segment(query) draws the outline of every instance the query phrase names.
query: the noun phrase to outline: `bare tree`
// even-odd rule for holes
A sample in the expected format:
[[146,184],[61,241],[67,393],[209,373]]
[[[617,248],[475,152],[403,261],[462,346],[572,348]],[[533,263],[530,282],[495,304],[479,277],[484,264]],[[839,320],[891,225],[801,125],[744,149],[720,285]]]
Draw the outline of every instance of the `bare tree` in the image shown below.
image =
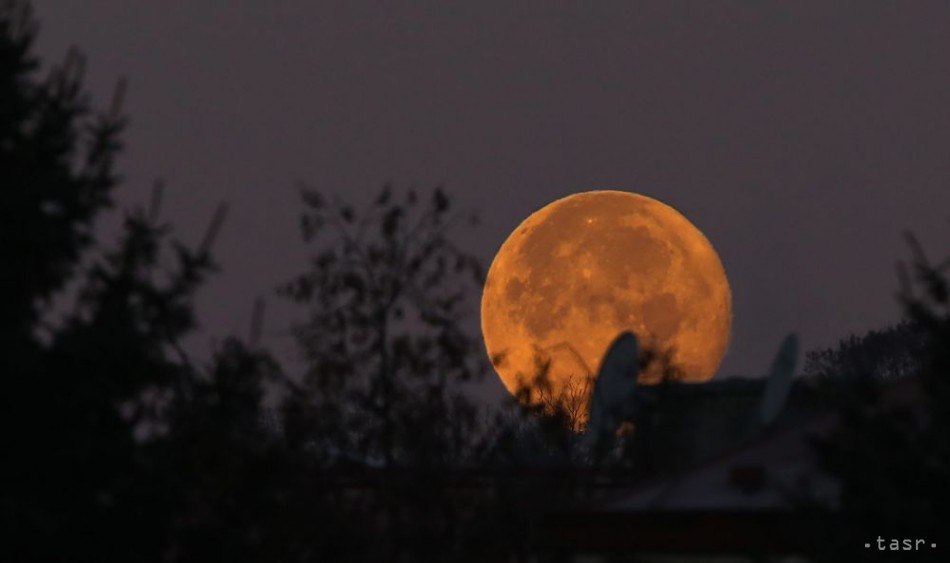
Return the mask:
[[479,340],[462,329],[465,315],[473,313],[468,297],[479,289],[484,276],[477,260],[457,247],[446,235],[462,216],[450,212],[449,199],[437,187],[424,202],[411,189],[398,199],[388,185],[368,208],[358,213],[349,205],[308,188],[300,191],[307,210],[300,218],[304,240],[314,248],[310,269],[282,288],[283,295],[308,307],[309,318],[294,330],[309,366],[298,400],[309,403],[322,420],[312,421],[317,441],[331,440],[328,445],[338,452],[391,466],[400,463],[440,463],[464,456],[465,440],[475,422],[475,410],[458,390],[458,385],[481,375],[484,370]]

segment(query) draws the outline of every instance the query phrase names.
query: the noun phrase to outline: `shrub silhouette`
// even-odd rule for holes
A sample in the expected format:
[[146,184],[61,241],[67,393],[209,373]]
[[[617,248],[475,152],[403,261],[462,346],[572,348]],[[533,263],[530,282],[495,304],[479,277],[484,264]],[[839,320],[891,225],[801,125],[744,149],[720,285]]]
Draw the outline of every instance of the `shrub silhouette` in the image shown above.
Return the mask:
[[[908,348],[896,350],[897,363],[884,360],[884,365],[904,365],[907,355],[913,355],[911,366],[896,379],[880,377],[879,363],[848,363],[842,366],[850,379],[837,396],[836,409],[840,422],[833,434],[816,442],[822,466],[841,482],[840,509],[819,512],[833,521],[827,540],[816,546],[816,556],[824,560],[838,560],[879,536],[894,538],[922,538],[939,543],[950,520],[950,451],[946,438],[950,430],[950,317],[948,306],[946,271],[950,262],[934,265],[927,258],[914,238],[908,235],[913,253],[913,276],[908,275],[902,265],[900,300],[908,319],[894,331],[911,333],[912,338],[901,338]],[[888,553],[871,549],[867,560],[888,560]],[[860,349],[852,338],[840,350]],[[894,391],[908,389],[911,399],[903,400]],[[939,560],[937,552],[920,554],[927,560]],[[874,354],[892,353],[893,348],[883,348]]]

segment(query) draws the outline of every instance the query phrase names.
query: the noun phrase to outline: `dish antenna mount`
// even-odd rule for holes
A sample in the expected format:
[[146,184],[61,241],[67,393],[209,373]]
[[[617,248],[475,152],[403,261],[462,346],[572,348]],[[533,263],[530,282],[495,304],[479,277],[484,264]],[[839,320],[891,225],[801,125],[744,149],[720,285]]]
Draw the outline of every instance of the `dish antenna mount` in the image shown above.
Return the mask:
[[783,341],[774,360],[766,382],[765,389],[761,400],[759,418],[761,425],[767,427],[774,423],[786,401],[789,394],[796,365],[799,347],[799,340],[797,334],[792,332]]
[[628,331],[620,334],[609,347],[595,379],[589,407],[587,437],[598,449],[611,443],[621,423],[633,419],[636,413],[636,391],[639,365],[639,345],[635,335]]

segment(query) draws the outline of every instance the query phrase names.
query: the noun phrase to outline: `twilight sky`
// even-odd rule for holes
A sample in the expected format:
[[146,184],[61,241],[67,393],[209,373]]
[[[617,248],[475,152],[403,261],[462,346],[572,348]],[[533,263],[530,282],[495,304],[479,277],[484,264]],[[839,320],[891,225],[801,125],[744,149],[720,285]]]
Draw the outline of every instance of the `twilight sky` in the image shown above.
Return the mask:
[[[458,207],[479,211],[483,225],[456,234],[487,265],[505,238],[527,215],[556,198],[587,189],[621,189],[643,193],[673,206],[700,228],[719,251],[734,292],[733,340],[721,374],[762,374],[787,330],[800,330],[806,350],[897,320],[895,261],[908,255],[899,233],[912,227],[933,255],[945,253],[950,226],[950,3],[940,2],[671,2],[491,2],[217,1],[35,0],[41,30],[38,47],[44,62],[59,61],[72,44],[88,54],[88,83],[102,107],[122,74],[131,82],[125,108],[131,119],[120,169],[126,181],[117,195],[123,205],[146,203],[154,179],[166,179],[165,215],[185,240],[198,242],[219,200],[231,203],[231,213],[215,249],[223,270],[203,292],[198,309],[206,331],[192,345],[206,350],[212,334],[247,333],[253,300],[304,268],[304,255],[298,232],[297,180],[361,200],[376,194],[384,181],[427,189],[442,182]],[[295,310],[271,298],[264,343],[289,350],[283,332]]]

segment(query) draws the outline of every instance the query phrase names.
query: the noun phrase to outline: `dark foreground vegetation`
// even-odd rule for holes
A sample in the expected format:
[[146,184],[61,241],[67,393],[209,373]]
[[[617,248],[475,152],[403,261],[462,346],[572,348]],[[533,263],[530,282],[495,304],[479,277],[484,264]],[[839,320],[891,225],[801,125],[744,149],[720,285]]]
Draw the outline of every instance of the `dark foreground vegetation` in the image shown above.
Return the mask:
[[[213,216],[205,239],[192,246],[176,240],[160,209],[161,190],[147,207],[128,211],[118,240],[97,242],[92,235],[96,220],[111,207],[118,181],[114,169],[127,119],[122,112],[123,85],[106,111],[97,109],[82,86],[84,59],[76,52],[44,74],[30,51],[37,27],[25,2],[0,2],[0,410],[0,561],[524,561],[568,557],[538,544],[538,518],[634,484],[691,461],[661,427],[663,404],[672,413],[688,392],[655,393],[658,403],[596,464],[575,432],[577,405],[531,404],[489,414],[471,400],[467,387],[488,371],[479,339],[462,329],[484,279],[480,264],[451,241],[450,228],[461,218],[442,189],[424,193],[385,188],[369,207],[359,211],[316,190],[302,189],[302,233],[313,256],[306,271],[280,288],[280,294],[307,309],[309,319],[294,330],[308,369],[303,374],[288,374],[255,339],[226,338],[206,363],[191,360],[180,343],[197,325],[192,302],[205,279],[214,272],[213,241],[225,215]],[[950,522],[950,322],[945,263],[933,266],[913,242],[913,261],[901,287],[907,323],[808,357],[821,401],[841,414],[841,426],[815,444],[826,467],[843,485],[840,507],[802,505],[805,513],[827,521],[832,538],[807,549],[811,557],[839,561],[866,537],[940,537]],[[893,407],[880,398],[895,377],[919,385],[921,402]]]

